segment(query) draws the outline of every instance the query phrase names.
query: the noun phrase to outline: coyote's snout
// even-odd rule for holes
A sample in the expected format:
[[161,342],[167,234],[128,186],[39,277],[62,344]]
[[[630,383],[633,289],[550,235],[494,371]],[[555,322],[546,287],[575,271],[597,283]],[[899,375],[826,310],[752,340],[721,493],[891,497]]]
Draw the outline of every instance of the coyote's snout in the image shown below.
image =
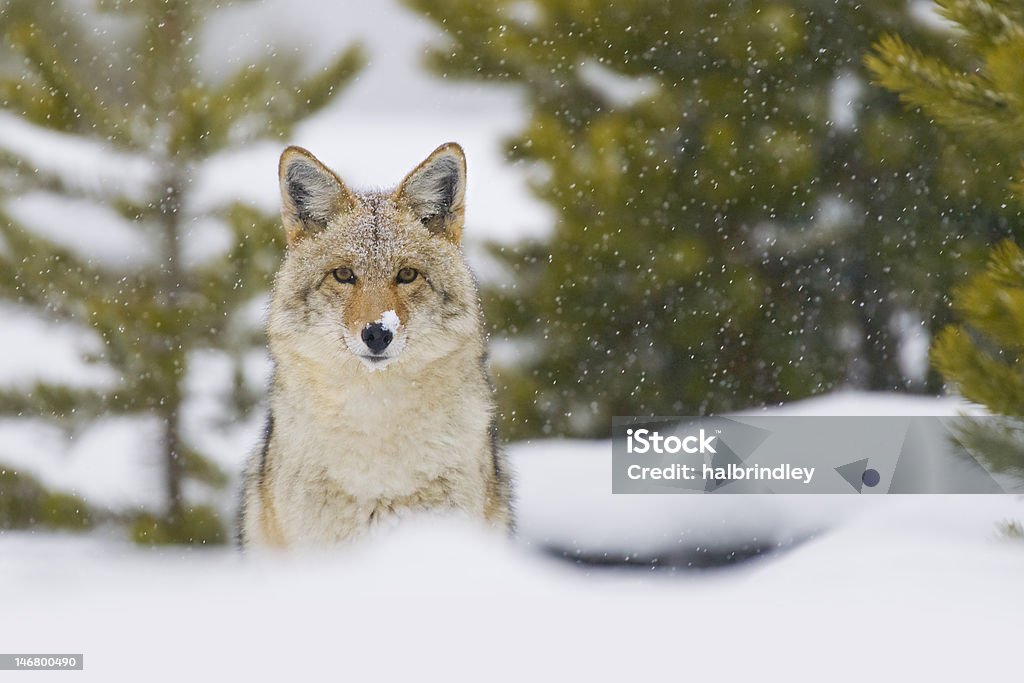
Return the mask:
[[494,408],[486,372],[485,345],[476,287],[461,252],[466,176],[464,154],[459,146],[451,142],[438,148],[391,192],[354,192],[310,153],[294,146],[284,150],[279,167],[283,221],[288,247],[274,285],[268,320],[268,341],[275,366],[266,439],[248,472],[244,496],[242,538],[246,543],[280,545],[336,542],[356,535],[378,521],[423,509],[457,509],[504,527],[510,524],[508,476],[496,444]]
[[345,267],[338,273],[331,273],[336,280],[350,286],[349,297],[342,320],[344,326],[342,332],[345,346],[371,370],[383,368],[402,353],[408,337],[408,325],[402,323],[409,320],[408,298],[415,291],[411,286],[420,275],[415,269],[406,267],[394,275],[394,282],[374,282],[365,278],[358,278],[351,268]]

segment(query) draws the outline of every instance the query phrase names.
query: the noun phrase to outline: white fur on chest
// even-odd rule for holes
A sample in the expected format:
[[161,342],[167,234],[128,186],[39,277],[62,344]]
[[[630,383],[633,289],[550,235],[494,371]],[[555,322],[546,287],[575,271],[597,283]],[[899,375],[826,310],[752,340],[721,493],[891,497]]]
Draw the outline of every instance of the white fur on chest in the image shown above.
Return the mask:
[[455,480],[475,477],[488,448],[489,404],[464,387],[443,387],[427,379],[411,382],[389,369],[346,383],[321,382],[286,388],[274,397],[276,465],[291,475],[304,479],[326,478],[348,495],[365,502],[409,496],[441,478]]

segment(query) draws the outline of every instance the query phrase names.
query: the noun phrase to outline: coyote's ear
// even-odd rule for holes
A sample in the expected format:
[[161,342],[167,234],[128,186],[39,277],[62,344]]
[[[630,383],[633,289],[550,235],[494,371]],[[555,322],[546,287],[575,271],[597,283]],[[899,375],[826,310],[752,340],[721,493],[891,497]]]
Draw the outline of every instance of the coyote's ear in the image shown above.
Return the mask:
[[291,145],[282,153],[279,165],[279,178],[282,201],[282,217],[289,245],[306,236],[324,229],[332,216],[355,206],[355,198],[336,175],[305,149]]
[[405,203],[431,232],[442,235],[455,242],[460,241],[463,224],[466,177],[466,164],[463,150],[458,144],[451,142],[440,146],[424,161],[405,177],[395,192],[396,201]]

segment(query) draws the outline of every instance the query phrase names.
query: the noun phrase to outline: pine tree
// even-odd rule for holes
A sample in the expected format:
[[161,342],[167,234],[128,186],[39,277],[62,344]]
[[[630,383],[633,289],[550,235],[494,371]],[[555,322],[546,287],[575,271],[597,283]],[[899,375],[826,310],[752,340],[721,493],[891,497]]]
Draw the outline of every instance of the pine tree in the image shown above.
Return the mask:
[[[227,476],[182,432],[181,416],[187,397],[182,379],[195,352],[211,349],[233,358],[237,377],[231,398],[239,415],[253,407],[253,392],[241,378],[244,353],[262,345],[262,335],[242,314],[245,305],[266,291],[281,249],[278,221],[238,202],[201,210],[194,208],[195,174],[210,157],[260,139],[286,137],[298,122],[327,105],[361,67],[362,53],[356,45],[310,76],[300,61],[271,53],[258,63],[244,64],[224,79],[201,70],[196,35],[205,18],[224,3],[207,0],[101,0],[94,12],[73,11],[67,4],[9,0],[0,10],[4,40],[0,71],[0,106],[36,130],[57,132],[90,142],[136,177],[117,186],[78,181],[36,165],[30,157],[8,151],[0,155],[0,190],[8,197],[39,191],[49,197],[82,199],[116,212],[150,240],[156,258],[119,267],[93,262],[13,217],[10,210],[0,214],[0,297],[56,320],[71,321],[95,331],[103,341],[103,352],[93,361],[113,370],[118,382],[111,390],[84,389],[43,382],[28,392],[9,390],[0,393],[0,412],[44,417],[75,430],[107,414],[156,415],[161,423],[161,455],[166,499],[163,507],[139,514],[133,531],[139,540],[154,542],[212,542],[224,538],[223,525],[214,510],[190,502],[185,490],[190,481],[223,486]],[[214,220],[229,230],[231,247],[223,254],[196,264],[184,257],[193,225]]]
[[937,36],[902,3],[841,3],[807,0],[754,3],[649,0],[606,4],[561,0],[495,2],[408,0],[446,31],[449,42],[433,51],[430,64],[444,76],[512,82],[525,94],[530,123],[508,146],[511,159],[543,168],[533,190],[558,212],[552,238],[496,251],[509,272],[508,283],[485,294],[496,337],[517,341],[523,361],[498,373],[507,431],[518,437],[547,433],[588,436],[607,434],[612,415],[697,414],[795,399],[848,384],[879,390],[938,389],[932,378],[914,380],[901,365],[899,350],[910,327],[927,332],[946,318],[941,298],[990,233],[1007,233],[1002,216],[968,205],[963,188],[973,172],[962,150],[940,147],[923,119],[904,113],[893,95],[868,88],[863,56],[879,33],[904,26],[921,44],[938,45]]
[[[941,15],[956,27],[957,52],[940,56],[892,34],[882,38],[866,61],[882,86],[898,93],[908,106],[920,109],[964,144],[976,148],[987,164],[979,173],[991,172],[998,180],[996,193],[979,200],[1006,205],[1015,193],[1018,203],[1024,196],[1024,102],[1024,5],[1006,0],[938,0]],[[986,406],[993,414],[1011,417],[1024,417],[1024,252],[1013,241],[1005,241],[992,249],[987,267],[954,291],[951,304],[960,322],[946,327],[937,337],[931,351],[932,362],[946,380],[966,398]],[[999,469],[1024,470],[1024,460],[1017,437],[1004,439],[999,448],[984,449],[992,465]],[[1006,443],[1017,441],[1016,449],[1006,449]],[[1009,432],[1021,432],[1019,420]]]

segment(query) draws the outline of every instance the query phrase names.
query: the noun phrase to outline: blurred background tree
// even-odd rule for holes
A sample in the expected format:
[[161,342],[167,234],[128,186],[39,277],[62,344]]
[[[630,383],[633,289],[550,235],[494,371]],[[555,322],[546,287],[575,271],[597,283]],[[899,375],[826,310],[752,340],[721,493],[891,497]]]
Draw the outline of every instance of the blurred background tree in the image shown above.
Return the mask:
[[[14,220],[10,202],[0,205],[0,298],[96,331],[104,344],[95,362],[114,371],[115,385],[101,389],[84,389],[53,382],[40,383],[29,391],[10,389],[0,394],[0,413],[42,417],[76,430],[100,417],[119,414],[158,416],[161,425],[159,451],[166,502],[163,509],[130,513],[134,538],[142,542],[217,543],[225,538],[225,525],[216,509],[190,502],[186,485],[223,486],[228,478],[183,432],[181,421],[186,395],[182,380],[197,351],[214,350],[232,357],[236,367],[233,407],[240,416],[254,406],[253,392],[243,380],[242,359],[247,351],[264,345],[258,319],[245,314],[245,305],[266,290],[279,259],[279,220],[238,204],[195,209],[193,179],[205,160],[262,138],[284,138],[304,118],[326,106],[358,71],[364,58],[356,45],[312,75],[298,59],[271,53],[261,62],[243,64],[225,79],[201,71],[196,35],[205,17],[225,3],[208,0],[100,0],[93,9],[79,3],[8,0],[0,4],[4,43],[0,55],[0,104],[6,116],[17,116],[28,135],[25,154],[0,153],[0,193],[8,197],[43,197],[46,201],[79,200],[108,209],[113,222],[123,219],[130,229],[142,232],[152,256],[114,267],[88,259],[24,220]],[[49,495],[37,481],[0,466],[0,527],[40,524],[85,526],[95,517],[85,500]],[[105,177],[74,181],[38,161],[53,153],[34,144],[53,140],[53,133],[93,144],[116,183]],[[230,246],[212,258],[193,260],[186,256],[198,225],[214,221],[228,230]],[[101,228],[94,239],[110,240]]]
[[471,0],[406,0],[446,31],[447,41],[432,51],[428,64],[444,76],[509,82],[522,90],[531,112],[529,125],[508,147],[510,158],[534,168],[534,191],[558,212],[551,238],[494,251],[506,271],[484,295],[495,338],[512,346],[517,361],[497,369],[506,432],[517,438],[544,434],[606,436],[612,415],[696,414],[792,400],[844,386],[881,390],[939,391],[940,383],[927,369],[926,350],[932,331],[949,320],[944,295],[995,238],[1012,234],[1012,224],[997,203],[976,201],[980,193],[992,192],[979,152],[942,141],[922,117],[903,111],[894,95],[869,87],[863,56],[879,34],[899,28],[914,42],[942,54],[950,49],[947,29],[921,16],[920,3],[838,3],[821,0],[762,2],[640,0],[632,3],[598,3],[569,0],[501,1],[482,5]]
[[[1024,186],[1024,5],[1008,0],[939,0],[941,15],[955,26],[955,50],[940,55],[913,41],[889,34],[880,41],[866,62],[882,86],[898,94],[911,108],[918,108],[964,144],[991,154],[990,172],[1000,179],[1000,197],[979,197],[979,201],[1016,204],[1017,223]],[[959,322],[943,328],[932,348],[932,361],[943,377],[967,399],[983,405],[996,415],[1020,418],[1024,412],[1024,253],[1015,242],[1006,241],[992,249],[987,267],[955,290],[952,303]],[[982,455],[998,470],[1014,470],[1024,474],[1024,422],[1018,419],[1004,422],[1005,433],[995,440],[990,437]]]

